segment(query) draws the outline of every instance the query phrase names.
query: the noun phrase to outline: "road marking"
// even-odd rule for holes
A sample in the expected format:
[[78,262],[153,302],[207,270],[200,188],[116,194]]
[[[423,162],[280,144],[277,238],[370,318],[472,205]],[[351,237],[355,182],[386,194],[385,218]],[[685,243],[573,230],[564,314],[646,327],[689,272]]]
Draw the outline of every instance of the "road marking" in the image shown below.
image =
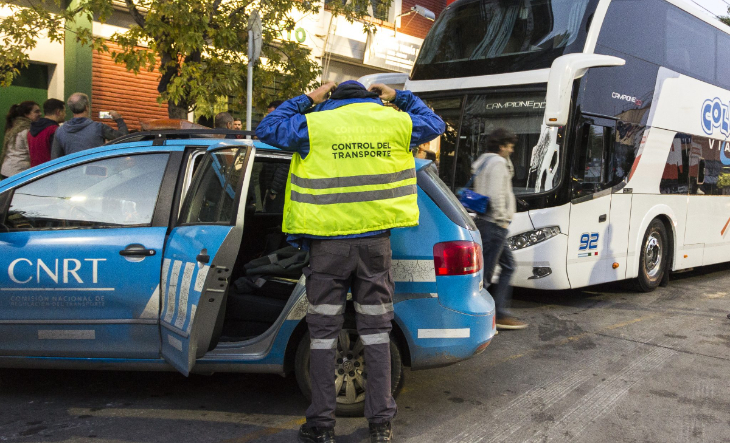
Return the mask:
[[472,425],[448,441],[450,442],[472,443],[481,441],[491,436],[490,441],[504,441],[531,420],[533,413],[534,405],[540,405],[541,409],[547,408],[564,398],[591,377],[588,373],[580,371],[566,376],[559,376],[527,391],[515,399],[507,406],[494,414],[495,420],[513,422],[512,426],[502,428],[494,426],[494,422],[481,420],[474,420]]
[[[572,373],[556,376],[542,383],[538,386],[520,395],[505,407],[493,413],[493,419],[485,419],[483,410],[478,409],[473,412],[471,421],[461,415],[455,425],[464,430],[453,438],[443,438],[443,436],[436,436],[428,441],[436,442],[465,443],[473,443],[485,441],[494,442],[501,442],[524,441],[532,437],[531,426],[536,426],[533,422],[533,415],[544,411],[574,392],[582,385],[590,380],[597,366],[603,365],[602,361],[591,361],[584,367],[579,369]],[[551,342],[546,345],[551,347],[560,346],[582,339],[590,335],[599,333],[597,331],[578,334],[556,342]],[[654,317],[660,314],[653,314],[608,326],[600,330],[613,330]],[[544,349],[545,345],[501,359],[497,364],[518,359]],[[645,343],[631,342],[624,345],[623,352],[630,353]],[[471,423],[465,429],[462,423]],[[527,430],[529,435],[522,436]],[[658,348],[670,352],[674,351]]]
[[299,417],[283,415],[238,413],[218,411],[202,410],[158,409],[130,408],[107,408],[99,410],[92,408],[69,408],[68,413],[73,416],[88,415],[95,417],[116,418],[137,418],[163,420],[188,421],[198,421],[205,422],[239,424],[270,428],[276,428],[282,430],[286,428],[295,429],[295,425],[303,423],[304,419]]
[[535,432],[531,442],[568,441],[584,441],[579,438],[588,426],[613,409],[619,400],[634,386],[666,362],[666,361],[677,352],[661,347],[652,350],[643,356],[638,358],[622,370],[610,376],[584,396],[565,414],[552,425],[546,433]]
[[297,429],[306,422],[306,419],[302,418],[284,423],[277,427],[271,427],[265,428],[238,438],[223,440],[222,443],[245,443],[264,437],[277,434],[284,431]]

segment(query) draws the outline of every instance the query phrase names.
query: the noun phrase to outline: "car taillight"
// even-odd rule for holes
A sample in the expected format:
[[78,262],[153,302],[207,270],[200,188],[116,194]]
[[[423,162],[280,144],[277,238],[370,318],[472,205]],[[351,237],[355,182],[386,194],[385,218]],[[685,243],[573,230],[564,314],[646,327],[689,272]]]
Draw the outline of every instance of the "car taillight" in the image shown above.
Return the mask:
[[449,242],[437,243],[433,248],[435,271],[437,276],[458,275],[464,275],[479,272],[483,266],[483,259],[481,246],[475,242],[463,241],[453,241]]

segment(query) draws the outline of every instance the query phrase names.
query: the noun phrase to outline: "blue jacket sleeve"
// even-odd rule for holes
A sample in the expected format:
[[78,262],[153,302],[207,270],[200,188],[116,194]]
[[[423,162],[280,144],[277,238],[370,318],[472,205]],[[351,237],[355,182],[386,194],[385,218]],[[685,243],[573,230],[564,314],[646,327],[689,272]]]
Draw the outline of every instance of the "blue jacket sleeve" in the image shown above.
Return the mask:
[[304,94],[286,101],[269,114],[261,121],[256,129],[256,136],[263,142],[286,151],[299,152],[303,159],[309,153],[309,138],[306,118],[304,114],[312,105],[311,99]]
[[418,97],[414,95],[411,91],[396,90],[396,97],[393,103],[400,109],[408,113],[412,119],[413,127],[411,141],[410,145],[412,148],[432,140],[444,133],[445,129],[445,125],[442,119],[436,114]]

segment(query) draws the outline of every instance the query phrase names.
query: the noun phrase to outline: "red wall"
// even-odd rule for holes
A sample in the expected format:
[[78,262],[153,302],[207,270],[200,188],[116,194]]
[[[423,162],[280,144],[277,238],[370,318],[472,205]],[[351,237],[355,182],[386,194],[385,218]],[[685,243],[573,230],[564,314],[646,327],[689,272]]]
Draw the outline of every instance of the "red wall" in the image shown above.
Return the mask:
[[[424,38],[434,22],[426,19],[418,14],[413,13],[401,18],[401,27],[397,31],[420,38]],[[447,0],[402,0],[402,12],[408,12],[411,8],[417,4],[426,8],[434,12],[437,18],[446,6]]]

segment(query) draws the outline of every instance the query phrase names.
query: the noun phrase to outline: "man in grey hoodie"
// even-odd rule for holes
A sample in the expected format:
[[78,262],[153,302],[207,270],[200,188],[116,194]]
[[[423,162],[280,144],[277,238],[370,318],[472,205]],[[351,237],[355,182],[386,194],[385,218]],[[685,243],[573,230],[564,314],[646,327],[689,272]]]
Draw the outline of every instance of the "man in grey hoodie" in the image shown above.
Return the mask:
[[89,100],[86,94],[77,92],[72,94],[67,101],[67,105],[73,114],[73,118],[64,124],[56,131],[51,151],[51,160],[56,158],[103,145],[107,140],[111,140],[129,133],[126,124],[119,113],[115,111],[109,112],[117,124],[118,130],[104,124],[89,119]]
[[512,294],[510,280],[515,268],[515,264],[511,251],[506,243],[508,228],[516,209],[516,202],[512,187],[512,180],[514,170],[510,157],[517,139],[515,134],[505,129],[499,128],[489,134],[486,144],[487,152],[481,155],[472,165],[472,171],[474,175],[474,192],[490,197],[487,212],[476,217],[476,223],[482,238],[485,287],[489,286],[497,264],[501,267],[499,279],[491,292],[495,300],[498,329],[523,329],[529,325],[514,318],[509,310]]

